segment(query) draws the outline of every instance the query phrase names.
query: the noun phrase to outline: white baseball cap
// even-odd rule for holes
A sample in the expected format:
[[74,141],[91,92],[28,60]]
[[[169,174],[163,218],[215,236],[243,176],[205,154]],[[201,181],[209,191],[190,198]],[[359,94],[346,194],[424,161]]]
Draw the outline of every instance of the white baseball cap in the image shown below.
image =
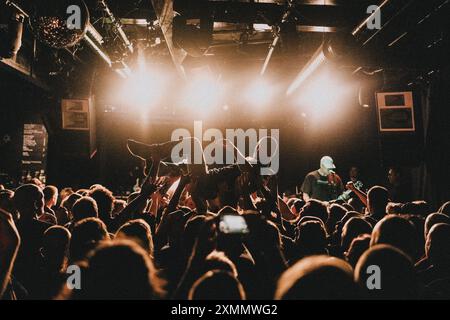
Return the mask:
[[320,166],[323,167],[327,169],[336,169],[336,167],[333,160],[330,156],[323,156],[320,161]]

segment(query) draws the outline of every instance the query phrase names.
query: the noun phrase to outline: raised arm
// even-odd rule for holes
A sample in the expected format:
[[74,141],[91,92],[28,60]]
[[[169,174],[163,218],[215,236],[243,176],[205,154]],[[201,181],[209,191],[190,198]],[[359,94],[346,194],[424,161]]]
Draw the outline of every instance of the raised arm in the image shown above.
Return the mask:
[[2,297],[7,287],[11,274],[17,254],[20,244],[20,237],[15,225],[11,214],[0,208],[0,298]]
[[354,186],[353,182],[351,182],[351,181],[346,184],[346,188],[354,192],[365,206],[367,207],[367,194],[363,192]]

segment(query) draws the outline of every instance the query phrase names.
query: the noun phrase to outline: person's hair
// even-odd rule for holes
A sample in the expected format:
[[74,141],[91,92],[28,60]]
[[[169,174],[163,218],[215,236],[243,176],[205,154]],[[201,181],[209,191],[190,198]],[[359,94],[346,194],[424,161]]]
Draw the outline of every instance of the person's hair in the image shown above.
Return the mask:
[[65,188],[61,189],[60,194],[61,200],[63,200],[67,197],[74,193],[73,189],[70,187],[63,187]]
[[86,218],[91,218],[89,217],[97,218],[98,216],[98,210],[96,201],[93,198],[85,196],[76,201],[73,206],[72,208],[72,212],[73,220],[76,222]]
[[389,194],[387,189],[383,187],[379,186],[375,186],[371,188],[370,188],[367,194],[368,203],[368,207],[371,214],[374,214],[380,216],[384,216],[386,213],[386,207],[388,203],[389,199]]
[[46,203],[55,198],[58,193],[58,189],[56,186],[50,185],[48,185],[43,189],[44,199]]
[[371,234],[372,230],[372,226],[365,220],[363,218],[353,217],[346,222],[342,229],[341,238],[341,247],[344,251],[348,250],[350,245],[355,238],[362,234]]
[[321,201],[313,199],[309,199],[306,203],[302,208],[300,212],[300,216],[299,217],[301,218],[305,216],[312,216],[317,217],[322,220],[324,224],[327,222],[328,218],[328,213],[327,206]]
[[225,271],[231,273],[234,277],[238,278],[238,272],[236,267],[234,263],[226,256],[224,252],[214,250],[206,257],[204,265],[204,270],[205,272],[214,270],[218,270]]
[[[364,298],[373,299],[414,299],[418,297],[418,284],[412,261],[404,252],[390,245],[385,244],[381,244],[372,247],[363,254],[356,265],[355,272],[355,280],[359,283]],[[374,285],[369,289],[368,284]]]
[[71,214],[74,203],[79,199],[83,197],[77,193],[72,193],[68,196],[61,202],[61,206],[67,209],[69,212]]
[[189,292],[188,297],[189,300],[245,300],[246,297],[244,289],[241,283],[231,273],[219,270],[214,270],[206,273],[195,282]]
[[116,233],[116,238],[124,237],[134,241],[139,245],[153,258],[153,241],[152,236],[151,229],[147,222],[142,219],[137,219],[129,221],[120,227]]
[[418,215],[424,217],[428,216],[431,212],[431,208],[429,204],[423,200],[419,201],[408,202],[402,205],[401,211],[403,214]]
[[99,218],[107,222],[111,217],[113,207],[114,199],[112,192],[105,187],[101,186],[95,186],[94,188],[89,190],[88,195],[91,197],[97,202]]
[[62,226],[51,226],[44,232],[42,244],[41,253],[45,261],[52,266],[59,269],[58,271],[64,268],[67,261],[69,250],[69,246],[71,238],[71,234],[68,229]]
[[387,169],[390,170],[391,170],[395,172],[397,176],[398,175],[400,177],[401,177],[403,173],[401,167],[397,166],[391,166]]
[[416,231],[414,225],[409,221],[403,217],[395,215],[388,215],[377,223],[372,231],[371,246],[374,246],[378,244],[389,244],[399,249],[409,256],[414,262],[417,258],[418,248],[418,241]]
[[347,261],[353,268],[355,267],[362,254],[370,247],[370,241],[371,237],[370,234],[363,234],[353,239],[349,247],[349,248],[344,254]]
[[282,274],[278,281],[275,293],[275,299],[280,300],[297,300],[312,299],[316,300],[339,299],[353,299],[358,298],[357,287],[353,280],[353,271],[350,265],[343,260],[336,258],[321,255],[323,256],[313,256],[302,259],[296,263]]
[[[34,218],[36,214],[36,206],[37,202],[42,202],[43,206],[43,194],[40,188],[33,184],[25,184],[16,189],[13,198],[13,202],[15,207],[20,214],[20,219],[30,220]],[[38,204],[41,205],[41,203]]]
[[403,213],[403,209],[404,205],[401,203],[399,203],[389,202],[386,207],[386,213],[389,214],[401,214]]
[[74,262],[76,261],[83,260],[89,252],[97,246],[101,241],[108,240],[110,238],[105,224],[101,220],[97,218],[86,218],[76,223],[73,228],[72,232],[72,236],[69,249],[70,257],[70,261]]
[[73,299],[93,300],[102,299],[108,300],[123,299],[127,300],[131,299],[135,300],[154,299],[159,297],[162,292],[162,281],[158,278],[156,270],[148,254],[138,245],[134,242],[127,240],[115,240],[115,241],[101,244],[87,256],[87,267],[83,274],[84,275],[81,289],[73,291]]
[[348,210],[342,205],[337,204],[333,204],[328,208],[329,214],[328,220],[326,223],[328,232],[330,233],[334,231],[335,226],[337,222],[341,220],[349,210]]
[[450,240],[450,224],[442,223],[437,223],[431,228],[427,238],[426,245],[426,256],[431,260],[432,264],[439,267],[443,267],[450,268],[450,246],[449,248]]
[[307,221],[302,223],[298,227],[298,233],[295,242],[298,248],[299,254],[304,257],[305,256],[320,254],[326,254],[327,237],[327,233],[324,227],[320,222],[316,221]]
[[438,223],[443,223],[450,224],[450,217],[447,215],[440,213],[432,213],[426,218],[424,228],[424,239],[426,239],[432,227]]
[[439,209],[438,212],[450,216],[450,201],[445,202]]

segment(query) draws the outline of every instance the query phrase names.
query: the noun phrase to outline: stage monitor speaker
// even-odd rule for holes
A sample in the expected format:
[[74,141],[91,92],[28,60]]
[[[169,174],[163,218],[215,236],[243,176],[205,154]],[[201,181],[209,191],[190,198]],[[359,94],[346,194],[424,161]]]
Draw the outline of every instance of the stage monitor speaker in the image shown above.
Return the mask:
[[414,109],[413,94],[410,90],[406,92],[382,92],[376,93],[377,109],[379,128],[379,132],[414,132],[416,129],[414,114]]

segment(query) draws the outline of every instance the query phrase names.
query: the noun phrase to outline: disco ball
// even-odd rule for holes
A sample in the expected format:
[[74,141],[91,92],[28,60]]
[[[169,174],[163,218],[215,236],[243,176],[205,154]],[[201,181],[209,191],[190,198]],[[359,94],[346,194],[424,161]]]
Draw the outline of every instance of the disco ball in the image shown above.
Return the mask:
[[[89,12],[87,7],[83,0],[36,0],[34,3],[34,9],[30,18],[33,32],[37,40],[53,48],[57,49],[70,47],[76,44],[84,37],[89,21]],[[79,19],[80,24],[80,28],[76,28],[70,29],[67,24],[69,18],[73,21],[78,21],[72,19]],[[78,11],[68,11],[69,6],[76,5],[79,9],[79,17],[71,15],[78,13]]]

